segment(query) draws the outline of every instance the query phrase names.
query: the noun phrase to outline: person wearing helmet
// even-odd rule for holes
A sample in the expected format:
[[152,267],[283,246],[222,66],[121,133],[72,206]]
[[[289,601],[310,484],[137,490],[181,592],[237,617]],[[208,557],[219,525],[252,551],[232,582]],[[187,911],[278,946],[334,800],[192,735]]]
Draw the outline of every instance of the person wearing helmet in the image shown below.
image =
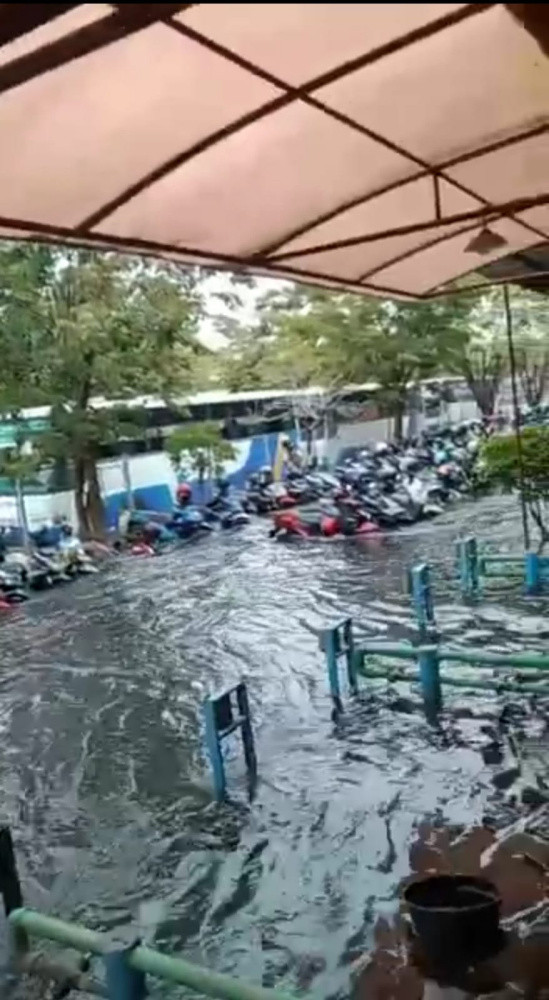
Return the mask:
[[379,442],[375,445],[374,452],[375,456],[383,457],[388,454],[390,450],[389,445],[385,442]]
[[286,475],[289,477],[299,475],[303,472],[303,460],[298,448],[288,437],[281,440],[281,444],[284,456],[284,463]]
[[188,483],[179,483],[176,489],[176,502],[178,507],[183,508],[188,507],[192,500],[192,489]]
[[176,503],[172,513],[171,518],[166,525],[166,529],[174,531],[181,538],[185,538],[194,534],[196,530],[204,525],[205,521],[203,511],[192,503],[192,489],[188,483],[180,483],[176,490]]
[[230,496],[230,484],[227,478],[220,476],[216,482],[216,490],[211,500],[207,505],[208,508],[212,510],[228,509],[231,505]]
[[66,551],[79,549],[80,545],[79,539],[74,534],[72,526],[68,521],[64,520],[60,523],[60,538],[59,547]]
[[270,465],[265,465],[260,468],[258,475],[258,480],[260,488],[264,488],[271,485],[274,480],[273,473],[272,469]]
[[229,480],[225,477],[219,477],[216,484],[217,488],[217,495],[219,499],[227,497],[230,491],[230,485]]

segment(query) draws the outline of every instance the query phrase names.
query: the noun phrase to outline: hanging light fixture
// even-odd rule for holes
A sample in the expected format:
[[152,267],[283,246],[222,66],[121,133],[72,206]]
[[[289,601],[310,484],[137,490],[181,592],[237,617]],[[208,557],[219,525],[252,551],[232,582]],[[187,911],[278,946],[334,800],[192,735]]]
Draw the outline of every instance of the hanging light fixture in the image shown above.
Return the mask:
[[465,247],[464,253],[475,253],[481,255],[485,255],[506,246],[508,242],[504,237],[490,229],[488,226],[483,226],[478,233],[474,235]]

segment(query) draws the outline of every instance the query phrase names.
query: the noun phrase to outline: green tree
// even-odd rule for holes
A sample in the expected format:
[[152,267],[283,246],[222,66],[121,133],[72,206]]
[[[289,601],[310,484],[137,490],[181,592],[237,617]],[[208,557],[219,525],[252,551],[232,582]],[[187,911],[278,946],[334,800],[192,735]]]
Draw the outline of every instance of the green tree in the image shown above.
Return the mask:
[[269,362],[273,354],[273,335],[266,323],[261,322],[255,327],[232,327],[228,348],[220,352],[218,363],[218,376],[220,384],[228,391],[236,393],[242,391],[267,388],[269,384]]
[[16,433],[15,440],[13,447],[2,449],[0,453],[0,476],[13,494],[15,498],[18,525],[23,534],[23,541],[26,548],[29,544],[29,529],[24,497],[25,486],[35,486],[40,468],[40,458],[36,451],[32,450],[22,434]]
[[[0,248],[0,285],[5,308],[0,314],[0,340],[4,362],[0,379],[0,411],[13,417],[24,407],[37,402],[51,405],[51,430],[36,441],[43,458],[68,458],[74,466],[76,507],[83,536],[100,536],[104,530],[104,513],[97,466],[103,446],[135,426],[136,412],[124,406],[130,398],[144,393],[170,399],[179,398],[191,388],[193,359],[201,351],[196,336],[200,303],[194,278],[168,266],[159,267],[133,258],[68,249],[5,245]],[[100,401],[115,401],[116,405],[102,408]]]
[[531,407],[537,407],[542,403],[549,383],[549,338],[522,334],[515,343],[515,357],[518,377],[524,400]]
[[184,425],[174,430],[165,443],[174,467],[179,471],[188,471],[196,473],[201,484],[222,474],[225,462],[233,460],[236,454],[234,446],[223,438],[219,426],[214,422],[204,422],[200,423]]
[[[503,293],[501,287],[493,287],[471,300],[468,327],[469,334],[465,343],[458,344],[451,358],[452,370],[465,378],[482,413],[487,416],[493,413],[502,383],[509,373],[509,363]],[[549,377],[549,312],[546,297],[522,288],[513,288],[510,297],[517,374],[524,398],[530,406],[536,406],[542,401]]]
[[410,303],[376,299],[348,294],[335,294],[316,289],[292,289],[269,295],[260,305],[261,321],[257,328],[247,331],[244,339],[236,338],[228,352],[229,359],[237,365],[239,388],[249,388],[253,377],[255,385],[296,389],[313,384],[323,385],[331,395],[345,385],[375,382],[381,386],[383,402],[387,412],[395,415],[395,435],[400,437],[410,383],[448,370],[453,352],[467,341],[467,322],[470,306],[465,297],[435,300],[425,303]]
[[542,402],[549,383],[549,303],[546,296],[525,290],[514,289],[511,298],[514,334],[516,367],[523,398],[529,406],[536,407]]
[[481,456],[481,463],[483,470],[483,477],[489,486],[498,487],[507,492],[519,492],[523,484],[524,498],[529,514],[538,530],[540,542],[540,552],[549,539],[549,427],[532,427],[523,429],[521,436],[522,444],[522,461],[524,480],[521,485],[521,471],[517,443],[515,435],[494,436],[484,446]]
[[465,379],[479,409],[485,417],[493,414],[502,382],[508,372],[508,358],[506,345],[496,338],[479,338],[471,337],[467,343],[453,351],[449,364],[452,371]]
[[402,435],[404,415],[411,387],[423,379],[447,372],[451,353],[467,339],[466,319],[468,310],[465,303],[443,299],[425,303],[367,300],[362,301],[348,295],[345,312],[346,316],[339,338],[334,330],[329,364],[344,382],[377,382],[381,390],[381,399],[387,414],[394,416],[394,435],[398,440]]
[[501,384],[508,371],[508,351],[505,335],[505,320],[501,288],[495,288],[471,299],[467,294],[460,297],[467,300],[467,335],[451,346],[447,362],[451,371],[465,379],[478,407],[483,415],[490,416],[494,411]]

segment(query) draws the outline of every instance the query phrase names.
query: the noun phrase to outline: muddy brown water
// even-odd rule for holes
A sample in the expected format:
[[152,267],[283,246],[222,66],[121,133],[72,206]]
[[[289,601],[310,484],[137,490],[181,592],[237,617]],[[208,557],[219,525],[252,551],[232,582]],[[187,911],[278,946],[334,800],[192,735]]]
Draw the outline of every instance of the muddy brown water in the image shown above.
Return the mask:
[[[444,638],[502,649],[546,648],[549,638],[546,602],[520,598],[517,590],[495,593],[475,609],[462,604],[452,581],[452,539],[474,526],[477,535],[519,545],[519,517],[513,500],[491,499],[454,507],[432,524],[421,524],[381,542],[283,545],[268,541],[265,522],[153,560],[124,559],[99,576],[38,596],[0,627],[0,783],[3,819],[12,824],[27,904],[104,929],[136,928],[160,949],[181,950],[191,959],[266,985],[330,996],[347,994],[352,963],[371,945],[376,919],[397,909],[400,880],[410,872],[409,849],[423,823],[460,828],[485,818],[501,825],[510,819],[509,789],[494,786],[494,775],[516,764],[498,720],[504,701],[496,695],[461,692],[448,696],[448,710],[438,728],[431,726],[416,707],[417,695],[402,685],[376,684],[334,725],[317,630],[348,613],[378,636],[395,640],[412,636],[404,570],[417,558],[436,564],[436,612]],[[248,805],[241,757],[236,743],[227,766],[233,805],[218,807],[212,801],[200,730],[200,705],[204,696],[245,676],[249,684],[259,761],[259,781],[255,801]],[[533,745],[543,733],[543,712],[515,701],[514,726]]]

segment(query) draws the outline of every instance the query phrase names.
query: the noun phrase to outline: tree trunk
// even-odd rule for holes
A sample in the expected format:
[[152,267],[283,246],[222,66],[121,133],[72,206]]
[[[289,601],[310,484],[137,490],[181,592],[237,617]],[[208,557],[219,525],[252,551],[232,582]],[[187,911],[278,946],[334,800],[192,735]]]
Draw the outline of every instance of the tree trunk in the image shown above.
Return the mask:
[[401,442],[403,435],[403,429],[405,409],[405,398],[398,398],[396,401],[394,415],[394,423],[393,436],[396,442]]
[[307,422],[304,426],[303,432],[305,440],[306,455],[308,459],[310,459],[313,451],[313,427]]
[[468,383],[476,403],[484,417],[488,417],[493,415],[497,393],[497,387],[490,381],[474,379]]
[[79,458],[74,462],[75,476],[74,492],[75,498],[75,504],[78,522],[78,528],[79,536],[83,539],[88,539],[89,535],[85,501],[85,465],[83,460]]
[[95,459],[90,459],[87,464],[87,518],[88,522],[89,538],[96,540],[100,540],[104,539],[106,530],[105,515],[105,509],[100,487],[97,465]]
[[520,369],[519,376],[522,392],[528,406],[533,407],[539,406],[544,398],[547,380],[549,373],[549,357],[545,357],[539,362],[534,362],[530,363],[526,354],[522,354],[519,358]]
[[100,489],[97,466],[95,459],[87,458],[80,458],[75,461],[75,503],[78,521],[80,537],[84,540],[104,540],[106,530],[105,521],[105,509]]
[[530,515],[538,530],[539,534],[539,543],[537,551],[539,555],[542,553],[549,539],[549,527],[546,523],[544,513],[544,507],[541,500],[533,499],[528,502],[528,508]]

